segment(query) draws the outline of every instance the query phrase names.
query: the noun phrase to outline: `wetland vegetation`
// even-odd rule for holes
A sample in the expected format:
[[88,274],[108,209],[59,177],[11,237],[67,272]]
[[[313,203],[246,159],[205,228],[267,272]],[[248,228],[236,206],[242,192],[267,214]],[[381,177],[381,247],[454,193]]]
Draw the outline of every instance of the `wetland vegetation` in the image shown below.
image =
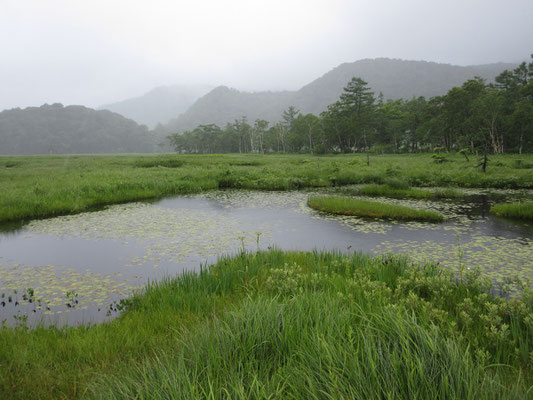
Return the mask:
[[[374,243],[377,252],[387,253],[375,257],[357,252],[259,250],[259,242],[268,238],[267,230],[245,240],[241,223],[225,213],[217,217],[212,212],[156,207],[152,210],[147,204],[120,205],[89,213],[27,223],[26,234],[57,236],[59,241],[71,236],[85,240],[108,239],[115,248],[125,241],[148,249],[132,257],[130,269],[147,262],[152,270],[166,258],[178,264],[187,252],[203,248],[201,258],[230,248],[231,235],[242,235],[242,250],[198,271],[150,281],[137,291],[110,276],[73,270],[56,279],[57,266],[19,266],[11,271],[0,256],[0,282],[22,272],[27,284],[18,296],[57,301],[78,307],[92,295],[102,305],[110,291],[125,294],[112,306],[120,312],[116,319],[101,324],[72,326],[27,326],[23,318],[0,329],[0,397],[20,399],[95,398],[319,398],[328,397],[399,398],[528,398],[533,391],[533,295],[527,279],[531,270],[531,231],[521,224],[516,235],[496,238],[481,230],[470,232],[471,218],[461,212],[461,198],[416,197],[399,200],[393,196],[381,195],[380,203],[440,212],[448,220],[442,224],[367,220],[350,217],[327,217]],[[290,155],[203,155],[69,156],[0,157],[0,221],[7,221],[74,213],[138,199],[156,199],[166,195],[204,192],[203,199],[222,197],[215,209],[233,208],[242,198],[229,196],[235,191],[209,191],[213,189],[277,190],[271,194],[249,192],[261,198],[250,210],[292,203],[291,208],[317,216],[313,210],[300,210],[310,195],[356,193],[362,189],[345,185],[387,184],[390,189],[434,191],[423,187],[440,187],[467,195],[478,192],[470,188],[533,188],[532,170],[515,168],[516,155],[494,155],[485,172],[459,154],[448,154],[445,165],[436,163],[430,154],[402,155],[372,155],[369,167],[363,154],[328,156]],[[512,291],[501,290],[489,273],[505,264],[499,276]],[[44,276],[47,292],[35,284],[35,275]],[[443,242],[436,230],[460,239]],[[217,228],[232,229],[225,237]],[[310,192],[281,192],[303,188]],[[410,258],[388,252],[407,252]],[[189,199],[196,208],[199,197]],[[393,237],[376,238],[392,231]],[[511,201],[524,195],[517,191]]]
[[349,197],[339,196],[313,196],[308,198],[308,205],[312,208],[319,211],[335,214],[380,219],[392,219],[406,221],[416,221],[439,222],[444,221],[444,217],[436,212],[424,210],[419,210],[397,205],[388,204],[372,201],[367,201]]
[[497,204],[491,207],[491,213],[500,216],[510,218],[520,219],[525,220],[533,220],[533,202],[520,202],[518,203],[511,203]]
[[45,399],[70,398],[120,399],[125,398],[321,398],[325,397],[510,399],[525,398],[531,393],[533,352],[533,292],[525,285],[520,299],[509,300],[491,295],[491,282],[472,269],[457,275],[434,264],[415,265],[405,257],[385,255],[372,258],[359,253],[348,255],[335,252],[286,252],[271,250],[264,252],[242,253],[223,258],[208,268],[149,284],[138,294],[122,303],[126,311],[117,319],[109,323],[92,326],[29,329],[22,327],[0,329],[0,357],[3,373],[0,377],[0,388],[3,397]]
[[355,194],[373,197],[382,197],[402,199],[436,199],[457,198],[461,197],[461,193],[457,189],[449,188],[433,190],[421,189],[415,189],[406,184],[399,187],[393,184],[385,184],[383,185],[366,185],[358,190]]
[[395,177],[407,182],[408,186],[495,188],[533,188],[533,174],[530,169],[515,168],[516,159],[524,160],[525,155],[494,155],[484,174],[474,161],[468,162],[460,155],[447,155],[449,161],[444,165],[435,163],[429,154],[391,155],[373,155],[371,165],[366,165],[366,157],[360,154],[328,156],[290,155],[197,155],[49,156],[0,156],[0,222],[69,214],[90,210],[105,205],[179,194],[195,193],[214,189],[225,188],[268,190],[284,190],[343,186],[351,184],[382,184]]

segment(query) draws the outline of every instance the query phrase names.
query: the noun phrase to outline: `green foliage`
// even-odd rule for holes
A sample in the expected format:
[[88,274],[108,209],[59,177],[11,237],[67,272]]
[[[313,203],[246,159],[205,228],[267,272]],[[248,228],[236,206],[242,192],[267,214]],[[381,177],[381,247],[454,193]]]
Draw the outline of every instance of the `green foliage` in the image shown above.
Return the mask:
[[327,150],[324,144],[320,143],[313,146],[313,154],[320,155],[326,154],[327,152]]
[[363,187],[357,191],[357,194],[374,197],[384,197],[402,199],[408,198],[419,199],[453,198],[461,197],[461,193],[454,189],[439,189],[435,191],[408,188],[406,189],[397,189],[387,184],[385,185],[368,185]]
[[177,168],[182,167],[185,163],[183,160],[179,160],[175,158],[159,158],[151,160],[138,160],[134,162],[133,166],[140,168],[154,168],[158,167],[171,168]]
[[[401,178],[395,177],[389,177],[385,179],[383,183],[391,189],[400,190],[409,190],[410,188],[408,182]],[[389,168],[387,168],[388,172]]]
[[22,327],[0,329],[0,359],[4,372],[0,377],[0,397],[13,399],[100,398],[321,398],[325,396],[355,398],[465,398],[502,399],[525,398],[532,383],[533,293],[530,286],[522,285],[522,297],[509,300],[492,296],[490,282],[474,270],[465,271],[462,279],[434,264],[416,265],[404,257],[386,255],[372,258],[359,253],[345,255],[335,252],[284,252],[273,250],[221,258],[216,264],[195,273],[186,272],[179,276],[148,284],[143,291],[124,303],[125,310],[116,321],[92,326],[29,329]]
[[460,150],[459,149],[458,153],[464,156],[466,161],[469,162],[469,158],[468,155],[470,154],[470,150],[468,148],[464,148]]
[[444,154],[440,154],[445,151],[445,148],[443,147],[435,147],[433,150],[432,158],[435,163],[441,164],[445,162],[448,162],[449,160]]
[[310,196],[308,200],[308,205],[312,208],[322,212],[326,212],[336,214],[372,218],[385,218],[401,220],[414,220],[434,222],[442,222],[445,217],[433,211],[412,209],[407,207],[368,201],[349,197],[331,196]]
[[533,220],[533,202],[524,202],[522,203],[515,203],[497,204],[492,206],[490,210],[491,213],[499,216],[516,219],[529,220]]
[[434,147],[433,149],[433,153],[438,154],[443,153],[441,152],[446,152],[446,148],[444,147]]
[[522,159],[514,159],[513,162],[512,167],[515,169],[529,169],[533,168],[533,164],[526,162]]

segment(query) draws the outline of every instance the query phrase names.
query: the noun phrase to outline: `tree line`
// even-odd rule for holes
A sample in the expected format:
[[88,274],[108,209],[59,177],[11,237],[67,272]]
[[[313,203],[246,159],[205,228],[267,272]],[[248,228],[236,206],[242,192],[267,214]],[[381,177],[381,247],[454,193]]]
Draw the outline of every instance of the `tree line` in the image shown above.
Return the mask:
[[533,152],[533,53],[529,63],[524,62],[513,70],[506,70],[497,76],[494,83],[487,83],[481,78],[470,79],[461,86],[452,88],[445,95],[433,97],[427,101],[424,97],[385,101],[382,94],[376,96],[362,78],[354,77],[345,87],[339,99],[318,116],[311,114],[301,114],[293,105],[283,112],[279,122],[272,124],[260,119],[250,123],[245,116],[222,128],[214,124],[200,125],[193,130],[168,136],[170,142],[178,153],[268,153],[277,152],[318,154],[360,152],[393,153],[431,151],[435,148],[474,153],[520,153]]

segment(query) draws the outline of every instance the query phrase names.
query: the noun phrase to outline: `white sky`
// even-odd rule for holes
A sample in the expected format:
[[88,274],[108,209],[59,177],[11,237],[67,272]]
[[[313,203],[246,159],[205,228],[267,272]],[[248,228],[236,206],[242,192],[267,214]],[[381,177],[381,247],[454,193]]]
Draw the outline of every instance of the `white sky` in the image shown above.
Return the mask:
[[262,90],[297,89],[322,75],[339,64],[364,58],[385,57],[433,61],[463,65],[503,61],[512,62],[526,60],[533,51],[533,0],[527,0],[401,0],[264,0],[200,0],[180,1],[152,0],[148,1],[124,0],[0,0],[0,109],[56,102],[94,106],[140,95],[158,85],[201,83],[216,85],[222,84],[244,90]]

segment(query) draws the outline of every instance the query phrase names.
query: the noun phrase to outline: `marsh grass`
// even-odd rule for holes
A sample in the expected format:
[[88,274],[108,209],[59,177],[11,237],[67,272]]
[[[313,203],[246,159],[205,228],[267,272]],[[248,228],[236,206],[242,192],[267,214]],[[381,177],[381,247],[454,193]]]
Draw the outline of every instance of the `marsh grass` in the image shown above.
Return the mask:
[[162,159],[148,160],[138,160],[133,163],[134,166],[140,168],[154,168],[158,167],[173,168],[177,168],[181,167],[186,163],[182,160],[171,158],[166,159]]
[[533,220],[533,202],[523,202],[519,203],[511,203],[497,204],[492,206],[490,210],[491,213],[500,216],[508,218],[518,219],[525,220]]
[[445,166],[433,164],[429,154],[391,155],[374,155],[371,167],[366,166],[363,155],[314,156],[306,155],[140,155],[0,156],[0,222],[76,213],[110,204],[147,199],[179,194],[193,193],[220,188],[236,188],[266,190],[288,190],[356,184],[378,184],[389,183],[394,178],[411,186],[525,188],[533,188],[533,175],[528,169],[515,169],[510,166],[517,158],[526,163],[533,162],[530,156],[493,156],[494,161],[501,161],[501,166],[489,166],[485,174],[463,161],[462,156],[449,155],[450,161]]
[[416,399],[458,398],[473,399],[477,397],[489,399],[511,398],[521,394],[519,387],[503,388],[501,378],[488,375],[458,341],[450,340],[435,326],[424,326],[413,316],[387,307],[377,312],[349,306],[341,299],[323,294],[304,293],[287,300],[260,296],[255,299],[247,298],[238,309],[214,318],[208,329],[201,325],[184,331],[175,353],[159,352],[122,377],[103,377],[90,387],[93,397],[103,399],[141,398],[162,399],[247,399],[288,398],[298,399],[349,398],[381,399],[385,398]]
[[310,196],[308,199],[308,206],[318,211],[341,215],[345,215],[369,218],[390,219],[409,221],[443,222],[445,217],[433,211],[413,209],[408,207],[375,202],[348,197],[334,196]]
[[286,252],[272,250],[221,258],[214,266],[148,284],[142,292],[122,304],[127,309],[117,320],[93,326],[28,329],[24,327],[0,329],[0,398],[23,399],[93,398],[98,399],[149,398],[153,399],[240,398],[420,398],[502,399],[525,398],[533,383],[533,295],[529,286],[523,286],[522,300],[508,300],[490,295],[491,284],[476,271],[465,271],[460,282],[453,273],[433,264],[415,265],[404,257],[387,255],[373,258],[359,253],[347,255],[336,252]]
[[387,184],[383,185],[367,185],[358,190],[357,193],[361,195],[373,197],[384,197],[402,199],[428,199],[426,200],[445,198],[457,198],[461,196],[460,192],[454,189],[449,188],[447,189],[439,189],[435,191],[409,188],[403,189],[394,188]]

